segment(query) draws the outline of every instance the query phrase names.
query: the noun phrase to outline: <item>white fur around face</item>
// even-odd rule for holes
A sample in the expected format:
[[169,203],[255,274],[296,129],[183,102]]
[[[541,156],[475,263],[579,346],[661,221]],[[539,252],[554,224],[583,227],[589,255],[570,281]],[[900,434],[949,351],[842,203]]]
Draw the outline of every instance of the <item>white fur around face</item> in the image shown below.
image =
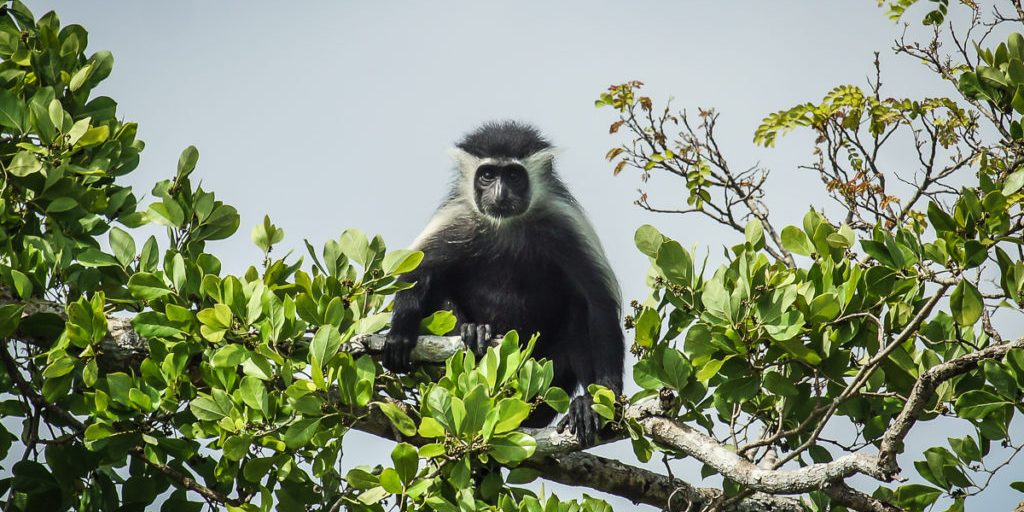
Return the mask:
[[526,169],[530,181],[531,191],[531,201],[527,211],[535,204],[547,200],[548,191],[546,175],[551,172],[554,157],[561,152],[558,148],[547,148],[539,151],[529,156],[524,160],[513,158],[497,158],[491,157],[479,158],[457,147],[448,149],[448,154],[453,158],[460,174],[460,183],[459,190],[464,199],[473,209],[479,213],[474,197],[473,181],[475,177],[476,170],[482,165],[501,165],[518,164]]

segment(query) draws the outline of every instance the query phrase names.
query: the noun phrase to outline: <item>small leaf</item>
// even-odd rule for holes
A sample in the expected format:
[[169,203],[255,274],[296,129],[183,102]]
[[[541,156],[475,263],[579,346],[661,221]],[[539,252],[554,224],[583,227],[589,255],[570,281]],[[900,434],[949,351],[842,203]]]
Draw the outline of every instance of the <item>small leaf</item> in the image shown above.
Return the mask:
[[199,157],[199,152],[195,146],[191,145],[184,149],[179,158],[177,169],[177,179],[187,178],[195,168]]

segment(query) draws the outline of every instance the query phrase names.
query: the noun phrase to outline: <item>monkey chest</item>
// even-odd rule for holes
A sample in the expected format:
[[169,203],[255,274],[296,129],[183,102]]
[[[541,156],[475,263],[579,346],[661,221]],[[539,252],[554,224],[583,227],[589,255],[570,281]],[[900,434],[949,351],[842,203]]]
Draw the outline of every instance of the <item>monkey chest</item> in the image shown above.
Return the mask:
[[490,323],[499,330],[515,329],[526,332],[549,331],[566,310],[571,293],[563,273],[552,265],[542,261],[520,260],[484,262],[465,266],[450,275],[451,298],[457,307],[461,322]]

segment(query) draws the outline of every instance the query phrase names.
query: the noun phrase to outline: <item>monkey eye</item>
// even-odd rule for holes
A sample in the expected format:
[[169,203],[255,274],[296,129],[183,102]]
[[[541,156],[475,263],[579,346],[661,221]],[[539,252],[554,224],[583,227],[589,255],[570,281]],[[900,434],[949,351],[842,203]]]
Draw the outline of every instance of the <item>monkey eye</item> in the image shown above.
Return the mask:
[[496,176],[495,170],[489,169],[483,169],[479,174],[478,178],[485,181],[492,181]]

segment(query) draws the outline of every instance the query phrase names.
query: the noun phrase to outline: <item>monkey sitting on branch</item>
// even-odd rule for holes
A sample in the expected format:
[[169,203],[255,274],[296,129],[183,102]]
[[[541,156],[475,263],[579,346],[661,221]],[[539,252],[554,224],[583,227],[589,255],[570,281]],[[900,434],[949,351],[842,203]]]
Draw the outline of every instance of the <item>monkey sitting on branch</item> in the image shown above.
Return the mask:
[[[396,294],[392,327],[385,342],[383,364],[393,371],[408,371],[422,318],[439,309],[452,309],[458,320],[459,333],[468,348],[481,357],[493,336],[513,329],[525,334],[540,333],[533,356],[552,360],[554,375],[552,383],[572,394],[582,386],[582,394],[573,399],[567,414],[558,424],[558,431],[570,430],[585,447],[595,443],[599,420],[585,387],[595,382],[621,394],[625,344],[620,326],[620,291],[602,248],[584,212],[553,169],[554,147],[532,127],[514,122],[487,123],[466,136],[451,152],[458,170],[451,192],[412,246],[425,254],[420,266],[405,277],[416,285]],[[523,426],[540,427],[550,424],[557,412],[544,404],[532,413]]]

